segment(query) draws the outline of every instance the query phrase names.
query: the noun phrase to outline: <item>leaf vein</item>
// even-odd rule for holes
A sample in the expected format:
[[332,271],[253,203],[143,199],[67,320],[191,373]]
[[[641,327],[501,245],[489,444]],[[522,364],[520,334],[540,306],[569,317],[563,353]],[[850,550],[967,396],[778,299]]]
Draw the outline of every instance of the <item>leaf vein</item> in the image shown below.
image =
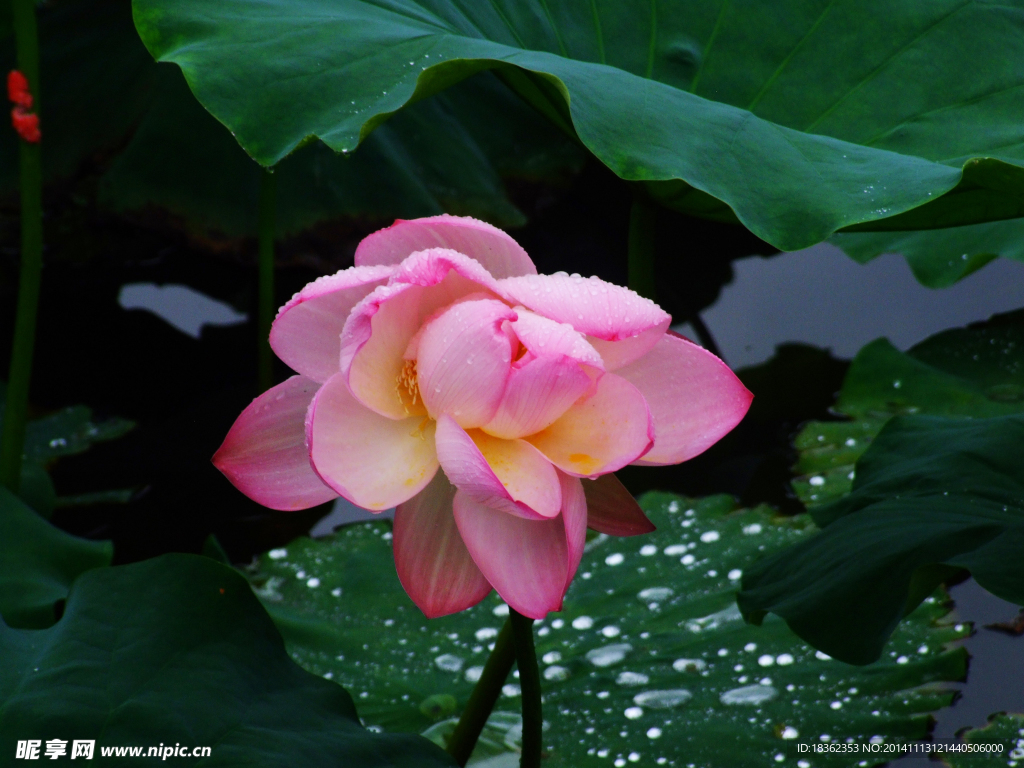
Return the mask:
[[946,105],[915,114],[888,128],[864,143],[865,146],[873,146],[896,130],[920,118],[950,110],[975,104],[995,96],[1024,88],[1024,83],[1018,83],[1011,86],[1000,88],[968,98],[962,101]]
[[724,17],[729,6],[729,0],[724,0],[714,26],[702,53],[698,69],[690,85],[689,90],[691,93],[695,93],[698,84],[704,71],[706,62],[715,42],[716,42]]
[[828,108],[816,119],[804,129],[804,132],[810,133],[845,101],[870,81],[895,59],[966,7],[974,4],[974,0],[967,0],[917,34],[903,46],[890,55]]
[[597,35],[597,42],[601,64],[607,64],[605,48],[605,44],[603,36],[603,30],[598,9],[596,4],[596,0],[591,0],[591,5],[592,15]]
[[806,42],[817,30],[835,4],[835,0],[831,0],[804,35],[783,59],[773,73],[765,82],[746,108],[751,112],[767,92],[770,87],[774,84],[797,53]]
[[651,29],[648,50],[648,57],[645,78],[651,78],[653,72],[657,34],[657,0],[650,0],[651,18],[650,25]]
[[562,56],[568,58],[568,52],[566,47],[552,16],[547,0],[539,0],[543,9],[549,25],[556,40]]

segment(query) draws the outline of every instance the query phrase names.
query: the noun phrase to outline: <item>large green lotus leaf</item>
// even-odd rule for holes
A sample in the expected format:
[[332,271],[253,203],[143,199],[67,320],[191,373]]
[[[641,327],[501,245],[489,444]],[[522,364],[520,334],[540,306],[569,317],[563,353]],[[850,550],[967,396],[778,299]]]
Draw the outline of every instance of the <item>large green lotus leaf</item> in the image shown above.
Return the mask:
[[55,604],[66,597],[73,581],[85,571],[111,564],[113,545],[108,541],[91,541],[73,536],[53,526],[5,488],[0,487],[0,615],[8,625],[23,627],[45,627],[56,621]]
[[745,572],[739,604],[745,615],[757,622],[769,611],[783,617],[797,634],[823,651],[852,663],[867,663],[879,657],[888,637],[901,618],[941,581],[966,568],[979,584],[1001,598],[1024,605],[1024,563],[1019,556],[1024,547],[1024,468],[1019,459],[1024,440],[1024,414],[986,418],[963,418],[915,415],[893,417],[858,461],[852,493],[812,512],[823,532],[794,547],[767,556]]
[[943,763],[951,768],[1012,768],[1024,764],[1024,715],[1018,714],[997,713],[989,717],[989,722],[985,727],[968,729],[962,736],[966,746],[962,750],[941,755]]
[[742,222],[758,236],[785,250],[803,248],[853,224],[904,231],[1024,216],[1022,130],[1024,10],[1018,3],[798,0],[765,4],[694,0],[569,2],[565,0],[507,0],[470,4],[439,0],[181,0],[134,0],[136,25],[155,58],[180,64],[199,99],[261,164],[275,164],[313,134],[337,151],[352,149],[392,113],[481,69],[491,68],[624,179],[651,182],[653,196],[683,211]]
[[915,276],[922,284],[934,288],[947,287],[978,270],[999,256],[1024,262],[1024,219],[1011,219],[1003,221],[989,222],[945,229],[905,232],[839,233],[830,240],[856,261],[863,264],[885,253],[899,253],[905,257]]
[[4,755],[15,755],[15,739],[94,739],[96,765],[122,765],[125,758],[103,757],[102,747],[127,745],[148,747],[162,744],[212,747],[211,755],[197,763],[206,766],[337,766],[395,768],[454,765],[443,751],[419,736],[374,734],[361,726],[350,696],[343,688],[306,672],[287,657],[281,637],[240,574],[206,557],[171,553],[145,562],[88,572],[75,581],[62,620],[47,630],[16,630],[0,625],[0,647],[5,662],[0,668],[0,743]]
[[994,316],[988,321],[938,333],[903,354],[882,338],[870,343],[859,352],[848,372],[834,408],[837,414],[849,417],[849,421],[809,422],[794,441],[799,454],[793,486],[801,500],[811,509],[846,495],[855,476],[855,463],[888,419],[895,415],[916,413],[936,415],[990,417],[1024,412],[1024,310]]
[[[733,600],[742,572],[757,556],[807,539],[806,518],[775,519],[768,509],[737,510],[731,496],[691,500],[653,492],[640,501],[659,529],[649,536],[625,539],[598,536],[590,541],[562,611],[535,624],[544,698],[546,766],[626,765],[634,752],[642,763],[727,767],[797,760],[797,742],[854,739],[914,740],[927,732],[927,712],[949,703],[952,695],[938,681],[958,679],[965,673],[965,652],[946,645],[970,632],[968,627],[944,622],[948,609],[941,594],[930,599],[895,633],[884,661],[859,669],[815,653],[776,619],[756,628],[743,622]],[[465,703],[509,608],[494,596],[460,614],[427,621],[405,594],[395,574],[389,525],[372,523],[349,526],[322,540],[299,539],[260,558],[250,575],[259,596],[280,628],[292,656],[307,669],[340,682],[353,692],[365,722],[389,731],[425,731],[441,741]],[[516,746],[520,730],[518,685],[510,676],[476,759]],[[815,765],[848,765],[856,762],[839,755],[822,755]]]
[[[238,147],[228,130],[196,103],[176,67],[161,67],[151,59],[134,28],[129,0],[67,0],[39,11],[42,52],[44,161],[47,179],[70,177],[89,161],[101,160],[100,201],[117,212],[159,207],[184,220],[194,230],[237,236],[255,234],[260,170]],[[413,107],[347,159],[314,141],[279,166],[277,231],[285,236],[342,216],[382,221],[448,212],[479,216],[505,227],[524,224],[523,215],[507,198],[501,176],[552,180],[582,165],[583,151],[491,75],[484,73],[458,88]],[[17,187],[17,139],[12,130],[0,131],[0,190],[10,195]],[[13,67],[13,40],[0,32],[0,58]],[[0,1],[0,14],[9,12],[8,3]]]

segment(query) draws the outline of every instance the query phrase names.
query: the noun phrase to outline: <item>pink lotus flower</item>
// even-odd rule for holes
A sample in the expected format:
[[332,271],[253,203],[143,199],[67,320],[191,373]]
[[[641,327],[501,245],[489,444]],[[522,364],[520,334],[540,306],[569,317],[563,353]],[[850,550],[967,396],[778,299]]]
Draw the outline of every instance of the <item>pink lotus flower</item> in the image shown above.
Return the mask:
[[539,275],[525,251],[503,231],[469,218],[440,216],[397,223],[362,240],[353,267],[309,284],[279,311],[269,339],[279,357],[299,373],[255,399],[237,419],[213,461],[239,490],[263,505],[284,511],[306,508],[341,496],[370,511],[396,507],[393,545],[398,574],[407,593],[429,618],[456,612],[476,604],[494,588],[516,611],[535,619],[559,609],[582,556],[587,527],[618,537],[653,531],[653,527],[612,472],[628,464],[663,465],[684,461],[704,451],[741,421],[753,397],[720,359],[669,331],[670,316],[649,300],[593,277]]

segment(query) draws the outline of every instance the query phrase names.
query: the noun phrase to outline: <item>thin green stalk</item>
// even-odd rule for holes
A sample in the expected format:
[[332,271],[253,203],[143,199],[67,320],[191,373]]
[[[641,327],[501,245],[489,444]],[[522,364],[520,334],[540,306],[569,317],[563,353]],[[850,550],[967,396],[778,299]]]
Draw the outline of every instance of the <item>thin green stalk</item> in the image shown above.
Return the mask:
[[642,296],[656,301],[655,266],[655,232],[656,208],[649,202],[637,197],[631,206],[628,242],[628,286]]
[[495,706],[515,659],[515,648],[512,637],[511,620],[507,620],[498,636],[479,680],[475,686],[466,707],[447,744],[447,750],[459,766],[465,766],[475,747],[483,728]]
[[273,356],[269,341],[269,335],[276,309],[274,283],[274,250],[276,203],[276,184],[274,175],[268,169],[262,169],[261,173],[258,218],[258,327],[259,341],[258,364],[258,380],[260,391],[265,391],[273,386]]
[[[40,144],[19,140],[20,153],[21,231],[21,260],[18,299],[2,434],[0,434],[0,483],[16,493],[19,488],[36,326],[42,266],[42,174]],[[33,110],[39,113],[39,52],[34,0],[11,0],[18,68],[25,76],[34,99]]]
[[523,726],[522,747],[520,768],[540,768],[542,737],[542,706],[539,670],[536,657],[532,630],[533,620],[518,614],[514,609],[510,609],[510,620],[514,642],[521,690]]

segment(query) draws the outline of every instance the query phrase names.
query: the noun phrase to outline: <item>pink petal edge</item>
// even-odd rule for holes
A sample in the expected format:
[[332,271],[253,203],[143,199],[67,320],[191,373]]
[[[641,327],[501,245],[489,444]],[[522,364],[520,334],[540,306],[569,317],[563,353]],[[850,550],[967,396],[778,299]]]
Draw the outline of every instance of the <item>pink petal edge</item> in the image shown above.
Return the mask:
[[601,371],[605,370],[604,360],[595,347],[578,331],[568,324],[554,321],[522,307],[517,307],[517,319],[511,325],[519,341],[536,357],[550,356],[554,357],[565,356],[580,364]]
[[524,441],[504,441],[477,432],[477,438],[508,444],[504,447],[509,454],[498,468],[505,477],[500,478],[472,437],[449,416],[442,415],[437,419],[436,442],[438,459],[450,481],[464,493],[478,503],[485,504],[509,514],[535,520],[549,519],[558,515],[562,505],[561,492],[555,469],[535,448]]
[[306,440],[311,464],[323,482],[357,506],[372,510],[383,510],[404,502],[416,495],[430,482],[439,467],[434,444],[434,423],[422,416],[395,421],[364,407],[349,391],[343,374],[339,373],[323,384],[310,404],[306,418]]
[[639,389],[615,373],[606,373],[600,379],[593,395],[582,398],[546,429],[526,438],[531,443],[558,468],[568,474],[580,477],[592,477],[614,471],[642,457],[654,442],[655,432],[647,404]]
[[339,495],[322,482],[311,466],[306,445],[305,416],[309,405],[320,385],[311,379],[296,375],[259,396],[238,416],[212,460],[214,464],[236,488],[253,500],[269,508],[286,511],[305,509],[330,501]]
[[416,356],[419,391],[428,413],[435,417],[442,413],[450,415],[465,429],[478,427],[488,422],[498,409],[509,378],[512,352],[512,339],[502,329],[502,324],[516,318],[516,312],[502,302],[491,299],[458,302],[425,325],[418,341]]
[[672,318],[655,303],[626,288],[606,282],[596,277],[585,278],[560,273],[555,275],[534,275],[509,278],[499,281],[501,287],[512,300],[556,322],[568,323],[585,335],[596,348],[594,341],[603,342],[598,350],[605,358],[605,369],[611,370],[645,354],[669,326]]
[[560,610],[567,580],[568,558],[565,528],[562,519],[528,520],[493,508],[476,501],[460,489],[455,496],[453,506],[458,529],[471,555],[485,577],[509,606],[524,616],[536,619],[543,619],[548,612]]
[[531,259],[518,243],[505,232],[489,224],[470,217],[443,215],[409,220],[396,220],[393,225],[369,235],[360,242],[355,254],[355,265],[398,264],[411,253],[431,248],[447,248],[464,254],[478,261],[496,278],[536,274],[536,268]]
[[562,494],[562,517],[567,545],[567,572],[563,593],[568,589],[581,561],[585,548],[588,513],[588,502],[580,479],[559,472]]
[[630,381],[642,392],[651,410],[656,436],[654,446],[636,463],[643,465],[666,465],[679,463],[700,454],[734,428],[748,411],[753,396],[725,363],[708,351],[676,334],[668,333],[644,357],[619,370],[617,374]]
[[431,482],[419,494],[396,507],[393,532],[393,550],[397,573],[405,591],[429,619],[458,612],[477,604],[491,592],[491,586],[474,562],[456,526],[452,502],[456,491],[442,472],[437,472]]
[[537,358],[511,370],[501,399],[491,420],[483,426],[484,430],[494,436],[509,439],[526,437],[547,428],[560,417],[582,396],[592,388],[592,381],[577,362],[565,356]]
[[351,267],[332,275],[322,277],[308,284],[279,310],[270,332],[270,345],[279,358],[296,371],[314,380],[322,383],[339,371],[340,335],[350,312],[363,298],[389,278],[394,271],[393,267],[383,266]]
[[375,289],[353,308],[341,334],[339,368],[347,377],[351,391],[365,406],[389,418],[402,419],[408,414],[395,394],[396,382],[405,364],[404,356],[409,344],[427,318],[442,308],[469,295],[482,292],[488,295],[501,296],[498,284],[478,262],[453,250],[431,249],[412,254],[396,267],[388,284]]

